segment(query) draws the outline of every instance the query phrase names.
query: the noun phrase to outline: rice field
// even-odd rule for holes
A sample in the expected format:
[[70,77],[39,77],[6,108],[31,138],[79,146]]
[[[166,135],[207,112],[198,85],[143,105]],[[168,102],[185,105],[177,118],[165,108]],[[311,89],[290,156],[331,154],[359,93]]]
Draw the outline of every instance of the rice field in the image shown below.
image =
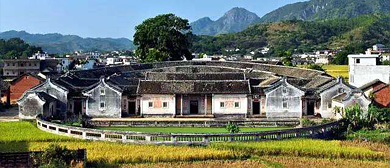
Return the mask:
[[341,141],[326,141],[322,140],[302,139],[292,139],[294,140],[275,141],[253,142],[241,142],[219,143],[212,144],[211,147],[216,149],[223,150],[231,150],[236,151],[243,152],[247,154],[254,154],[260,156],[278,156],[282,155],[287,156],[294,156],[298,157],[301,156],[319,158],[340,158],[367,160],[387,160],[385,152],[374,151],[368,148],[353,146],[346,146],[341,144]]
[[312,158],[302,157],[268,156],[256,158],[245,160],[228,160],[220,161],[222,160],[212,161],[190,162],[166,163],[143,164],[127,165],[123,165],[123,167],[130,168],[180,168],[184,167],[189,168],[197,168],[201,167],[216,168],[226,167],[243,168],[267,168],[271,167],[284,168],[301,168],[305,167],[316,168],[327,168],[331,167],[352,168],[388,168],[389,164],[385,162],[371,161],[350,160],[340,159],[334,159]]
[[349,69],[348,65],[325,65],[324,64],[323,69],[325,69],[328,74],[334,77],[338,77],[340,76],[347,80],[348,82],[349,76]]
[[390,160],[390,147],[375,143],[366,143],[343,141],[328,141],[304,139],[300,139],[281,141],[249,142],[216,143],[208,146],[178,146],[156,145],[142,145],[87,141],[55,135],[41,131],[35,127],[34,123],[24,122],[0,122],[0,152],[15,152],[45,150],[52,142],[71,149],[87,149],[88,166],[97,167],[196,167],[285,167],[315,167],[320,167],[328,165],[331,167],[389,167],[388,161]]
[[[349,69],[348,65],[323,65],[322,67],[326,72],[327,73],[333,77],[342,77],[346,80],[344,81],[348,81],[349,77]],[[303,68],[307,68],[307,65],[301,65],[297,67]]]

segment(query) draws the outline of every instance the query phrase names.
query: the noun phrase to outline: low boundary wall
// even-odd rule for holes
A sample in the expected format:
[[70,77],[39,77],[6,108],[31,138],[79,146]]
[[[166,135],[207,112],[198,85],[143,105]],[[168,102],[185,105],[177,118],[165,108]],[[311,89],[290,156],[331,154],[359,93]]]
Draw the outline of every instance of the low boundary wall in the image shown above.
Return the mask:
[[88,125],[97,126],[119,126],[142,127],[225,127],[228,122],[231,121],[235,124],[241,127],[263,127],[292,126],[297,126],[301,123],[299,119],[261,119],[239,120],[219,120],[215,119],[193,120],[179,120],[181,119],[174,120],[170,119],[166,120],[136,120],[94,120],[87,120]]
[[131,132],[117,131],[101,130],[85,128],[72,127],[53,123],[37,118],[37,127],[42,130],[47,132],[88,140],[93,140],[117,142],[145,144],[206,144],[210,142],[233,141],[253,141],[276,140],[307,137],[312,138],[325,138],[331,133],[334,128],[337,128],[342,125],[342,121],[338,121],[322,125],[310,127],[272,131],[259,132],[239,133],[232,134],[230,133],[206,134],[186,134],[164,133],[147,133]]

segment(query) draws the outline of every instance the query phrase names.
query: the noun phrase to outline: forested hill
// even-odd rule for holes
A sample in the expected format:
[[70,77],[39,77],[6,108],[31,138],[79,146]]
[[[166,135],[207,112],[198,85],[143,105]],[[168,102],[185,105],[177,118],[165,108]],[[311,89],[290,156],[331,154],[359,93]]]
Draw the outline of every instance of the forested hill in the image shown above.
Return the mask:
[[301,20],[320,20],[340,18],[351,18],[362,15],[371,14],[377,13],[377,14],[390,12],[390,0],[309,0],[311,1],[302,2],[286,5],[267,14],[260,19],[260,22],[275,22],[279,21],[296,19]]
[[128,39],[124,38],[115,39],[113,38],[84,38],[74,35],[62,35],[57,33],[45,34],[31,34],[24,31],[9,31],[5,32],[0,32],[0,39],[8,39],[18,37],[22,39],[26,42],[32,45],[38,46],[43,48],[43,50],[49,53],[65,53],[82,50],[83,51],[96,51],[94,50],[102,51],[125,50],[130,50],[135,48],[132,41]]
[[350,19],[340,19],[321,21],[305,21],[295,20],[272,23],[254,25],[241,32],[232,34],[221,35],[216,37],[206,36],[198,36],[195,40],[193,47],[193,52],[202,52],[210,54],[221,53],[227,48],[239,48],[244,52],[253,51],[262,47],[270,47],[272,52],[284,51],[291,50],[297,52],[311,51],[315,49],[341,49],[353,45],[360,45],[362,49],[376,43],[389,44],[390,36],[390,16],[386,15],[366,15]]

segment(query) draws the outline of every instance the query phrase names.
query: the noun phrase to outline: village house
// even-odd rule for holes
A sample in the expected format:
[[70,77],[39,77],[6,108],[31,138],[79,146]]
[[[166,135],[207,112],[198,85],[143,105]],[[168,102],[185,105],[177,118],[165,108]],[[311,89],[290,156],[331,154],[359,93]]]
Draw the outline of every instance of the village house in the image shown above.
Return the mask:
[[30,74],[23,74],[21,75],[10,82],[9,86],[9,90],[8,90],[6,95],[3,95],[8,98],[10,99],[8,100],[5,101],[8,102],[12,105],[16,105],[17,104],[17,100],[21,97],[24,92],[39,84],[44,81],[44,79],[36,75]]
[[48,79],[43,83],[27,91],[18,101],[21,117],[31,118],[39,114],[48,115],[52,117],[69,117],[83,114],[95,118],[153,117],[165,117],[230,118],[266,118],[270,119],[285,118],[301,118],[305,116],[313,116],[319,114],[323,117],[329,118],[336,117],[330,114],[331,109],[323,108],[332,105],[332,98],[341,93],[348,93],[354,88],[346,83],[341,79],[335,79],[323,72],[319,71],[274,65],[244,62],[214,61],[181,61],[177,62],[168,62],[144,64],[132,64],[125,66],[115,66],[90,70],[72,71],[55,80]]
[[316,57],[315,62],[315,64],[330,64],[332,62],[333,58],[332,56],[328,55],[321,55],[323,56]]
[[377,106],[384,108],[389,108],[390,106],[390,87],[389,85],[377,79],[370,82],[359,88],[364,92],[364,93],[366,97],[367,97],[373,100],[373,103]]
[[350,55],[348,56],[349,60],[349,83],[354,86],[356,87],[360,87],[370,82],[375,79],[378,79],[383,82],[389,84],[390,80],[390,66],[386,65],[380,65],[379,62],[379,55],[373,55],[362,54],[358,55]]
[[26,73],[37,74],[40,72],[40,60],[36,59],[3,59],[4,64],[3,71],[3,76],[6,77],[18,77],[18,76]]
[[369,107],[369,105],[373,102],[368,98],[367,98],[361,90],[354,90],[350,92],[345,92],[338,95],[332,98],[332,107],[333,109],[337,109],[340,111],[334,110],[333,112],[335,116],[334,118],[339,119],[341,119],[344,113],[346,108],[349,107],[357,105],[364,111],[367,111]]
[[353,86],[352,86],[345,82],[343,78],[340,77],[335,80],[319,88],[318,93],[320,97],[319,109],[317,110],[319,114],[323,117],[328,118],[333,116],[334,114],[333,107],[333,101],[334,97],[340,94],[353,92],[352,91],[357,88]]

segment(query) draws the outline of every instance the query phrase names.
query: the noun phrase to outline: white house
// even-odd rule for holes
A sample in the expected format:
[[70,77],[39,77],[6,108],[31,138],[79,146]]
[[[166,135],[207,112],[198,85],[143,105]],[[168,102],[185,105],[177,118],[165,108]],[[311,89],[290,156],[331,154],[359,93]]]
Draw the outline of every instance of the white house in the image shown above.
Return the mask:
[[356,87],[360,87],[367,83],[368,83],[376,79],[378,79],[382,81],[382,82],[389,83],[390,81],[390,66],[384,65],[378,65],[379,59],[379,55],[366,55],[361,54],[359,55],[350,55],[348,56],[349,60],[349,83],[354,86]]

